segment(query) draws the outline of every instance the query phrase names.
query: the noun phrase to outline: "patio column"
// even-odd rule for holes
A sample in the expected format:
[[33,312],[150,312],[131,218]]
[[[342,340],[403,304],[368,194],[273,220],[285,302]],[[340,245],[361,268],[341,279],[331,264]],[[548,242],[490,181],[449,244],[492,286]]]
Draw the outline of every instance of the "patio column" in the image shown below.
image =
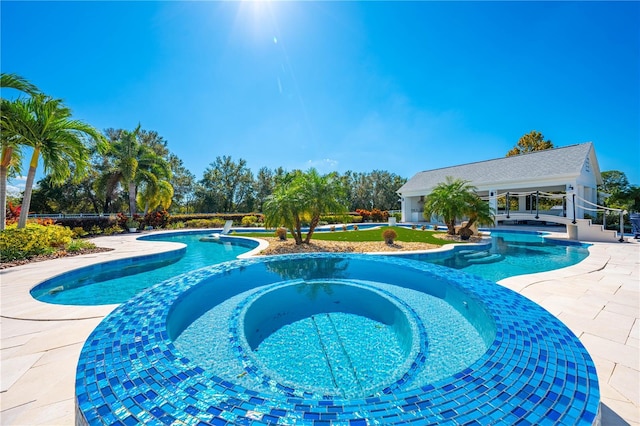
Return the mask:
[[489,190],[489,206],[492,210],[494,215],[497,215],[498,211],[497,198],[498,191],[496,189],[493,189]]
[[[573,219],[574,209],[573,200],[573,196],[575,193],[575,184],[567,184],[566,187],[566,217],[572,219]],[[578,218],[577,211],[576,213],[576,218]]]
[[410,201],[408,197],[402,196],[400,193],[401,205],[401,221],[404,222],[408,222],[410,217],[410,205]]
[[518,198],[518,212],[526,212],[526,200],[527,196],[525,195],[520,195]]

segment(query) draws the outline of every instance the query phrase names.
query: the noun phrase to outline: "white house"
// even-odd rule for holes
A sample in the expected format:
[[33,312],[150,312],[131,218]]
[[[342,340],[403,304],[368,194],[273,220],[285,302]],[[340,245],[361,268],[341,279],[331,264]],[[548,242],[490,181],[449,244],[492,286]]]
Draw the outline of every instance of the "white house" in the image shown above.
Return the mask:
[[507,196],[518,198],[518,209],[511,212],[528,212],[534,204],[533,200],[537,190],[541,193],[565,193],[567,199],[562,202],[562,195],[557,195],[563,205],[557,213],[572,218],[575,206],[575,218],[583,218],[590,203],[597,204],[597,185],[603,183],[593,143],[589,142],[569,146],[507,157],[420,172],[413,176],[397,192],[401,198],[402,221],[409,222],[424,221],[423,212],[424,197],[430,193],[434,187],[445,180],[447,176],[468,181],[477,188],[477,192],[480,197],[488,199],[493,208],[498,212],[498,199]]

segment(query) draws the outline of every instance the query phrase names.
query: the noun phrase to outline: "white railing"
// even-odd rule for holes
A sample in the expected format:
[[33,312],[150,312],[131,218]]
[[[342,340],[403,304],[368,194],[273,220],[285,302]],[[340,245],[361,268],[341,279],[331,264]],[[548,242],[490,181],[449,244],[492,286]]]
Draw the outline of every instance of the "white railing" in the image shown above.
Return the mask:
[[61,214],[29,214],[27,218],[49,218],[53,219],[74,218],[82,218],[103,217],[109,217],[116,216],[115,214],[103,213],[98,214],[92,213],[81,213],[65,214],[59,213]]
[[[507,192],[495,195],[496,200],[505,197],[505,208],[506,218],[510,218],[510,214],[522,213],[524,211],[510,212],[510,197],[530,197],[530,206],[529,213],[533,215],[533,197],[535,194],[535,211],[537,220],[544,213],[539,210],[539,198],[545,198],[555,200],[562,200],[562,216],[572,219],[571,224],[577,224],[576,208],[586,211],[598,213],[603,213],[603,227],[606,227],[606,215],[613,212],[619,214],[619,220],[620,228],[619,232],[620,236],[620,242],[624,242],[624,216],[628,212],[622,209],[606,207],[589,201],[581,197],[574,193],[571,193],[571,215],[567,210],[567,193],[551,193],[540,191],[530,191],[526,192]],[[490,197],[483,197],[482,200],[488,200]]]

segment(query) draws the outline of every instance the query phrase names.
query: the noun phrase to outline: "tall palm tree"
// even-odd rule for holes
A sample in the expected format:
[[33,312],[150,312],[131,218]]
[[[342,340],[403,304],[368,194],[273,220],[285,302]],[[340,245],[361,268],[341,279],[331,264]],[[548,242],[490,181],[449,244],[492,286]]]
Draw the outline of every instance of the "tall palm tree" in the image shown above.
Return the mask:
[[[19,173],[22,160],[21,153],[16,135],[12,135],[10,129],[11,127],[8,122],[12,118],[8,115],[11,110],[9,100],[1,99],[0,140],[1,147],[0,162],[0,230],[5,229],[6,215],[7,180],[10,167],[15,173]],[[19,75],[6,73],[0,73],[0,88],[4,89],[8,88],[13,89],[29,94],[35,94],[39,92],[36,86],[32,84]]]
[[493,223],[492,212],[487,203],[479,199],[475,192],[476,188],[467,181],[447,176],[445,181],[437,185],[430,194],[425,197],[424,211],[423,216],[428,219],[433,215],[441,216],[447,227],[449,235],[455,235],[455,226],[456,220],[465,217],[470,217],[466,227],[467,229],[476,222],[483,224]]
[[174,191],[173,187],[169,181],[171,177],[171,170],[166,170],[156,167],[154,171],[143,173],[138,180],[137,203],[144,206],[144,216],[150,211],[161,205],[165,210],[169,208],[171,204]]
[[[103,180],[107,183],[106,187],[110,191],[114,191],[119,182],[127,189],[129,200],[129,212],[132,218],[136,213],[137,185],[148,187],[144,195],[157,197],[160,186],[156,183],[164,178],[170,179],[171,173],[170,164],[150,147],[140,142],[139,137],[141,131],[139,126],[132,131],[122,130],[113,133],[108,154],[111,159]],[[165,190],[169,189],[163,184]]]
[[70,177],[81,178],[86,172],[89,156],[89,151],[84,139],[86,137],[92,138],[100,146],[103,136],[93,127],[81,121],[71,119],[71,110],[62,104],[62,100],[40,94],[36,94],[28,99],[19,99],[11,103],[8,112],[11,116],[11,120],[7,122],[11,133],[19,144],[29,146],[33,149],[27,177],[18,228],[25,227],[29,210],[33,185],[38,162],[41,156],[44,164],[45,173],[49,174],[52,184],[61,184]]
[[35,94],[40,93],[39,89],[34,85],[27,80],[20,76],[16,74],[8,73],[0,73],[0,88],[8,88],[17,90],[31,95]]

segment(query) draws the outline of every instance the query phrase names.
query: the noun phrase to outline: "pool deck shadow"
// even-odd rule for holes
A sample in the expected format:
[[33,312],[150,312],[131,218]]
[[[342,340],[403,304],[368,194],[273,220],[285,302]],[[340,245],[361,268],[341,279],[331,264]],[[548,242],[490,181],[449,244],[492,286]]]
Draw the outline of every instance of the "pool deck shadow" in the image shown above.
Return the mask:
[[[78,267],[132,256],[162,252],[178,248],[181,244],[153,241],[136,241],[137,234],[95,238],[97,246],[114,248],[113,251],[34,263],[0,271],[0,425],[75,425],[75,371],[82,345],[92,331],[117,305],[94,306],[62,306],[38,302],[30,296],[29,290],[42,281]],[[602,399],[602,425],[640,425],[640,243],[629,238],[627,243],[596,243],[589,248],[590,256],[577,265],[549,272],[507,278],[498,283],[535,301],[561,320],[578,336],[589,352],[597,367]]]

